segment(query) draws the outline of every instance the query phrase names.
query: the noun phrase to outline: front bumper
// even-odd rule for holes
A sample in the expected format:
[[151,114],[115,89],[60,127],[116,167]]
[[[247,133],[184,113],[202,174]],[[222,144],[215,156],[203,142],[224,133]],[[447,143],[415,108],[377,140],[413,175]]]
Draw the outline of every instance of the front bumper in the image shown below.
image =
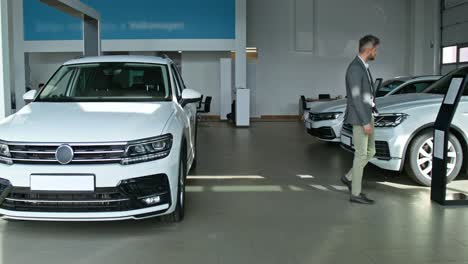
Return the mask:
[[[170,213],[174,211],[175,205],[179,163],[174,161],[179,158],[170,156],[164,159],[131,165],[110,164],[106,165],[16,165],[9,166],[0,165],[0,176],[3,183],[7,182],[9,186],[0,187],[0,215],[4,218],[27,220],[68,221],[103,221],[137,219],[142,219]],[[95,186],[94,191],[31,191],[30,184],[31,175],[58,175],[63,176],[78,175],[93,175],[95,179]],[[149,204],[143,202],[143,198],[156,197],[160,201]]]
[[[375,133],[376,155],[370,162],[376,166],[386,170],[397,171],[401,171],[404,164],[404,155],[406,143],[408,141],[408,137],[403,134],[398,132],[397,128],[375,128]],[[351,130],[345,124],[341,132],[341,147],[350,152],[354,152],[353,135]]]
[[309,119],[305,119],[305,126],[308,133],[314,137],[322,141],[331,142],[340,142],[340,137],[342,126],[342,121],[339,119],[335,120],[319,121],[313,121]]

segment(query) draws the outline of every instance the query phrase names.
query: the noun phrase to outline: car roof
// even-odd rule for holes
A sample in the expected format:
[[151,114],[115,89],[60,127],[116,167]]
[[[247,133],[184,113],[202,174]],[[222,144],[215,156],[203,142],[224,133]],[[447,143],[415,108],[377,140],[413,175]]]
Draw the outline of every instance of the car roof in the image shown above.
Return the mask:
[[82,64],[95,63],[115,62],[136,63],[164,64],[165,65],[170,64],[171,60],[167,58],[163,58],[154,56],[146,56],[124,55],[110,55],[106,56],[86,57],[70,60],[64,63],[64,65]]
[[406,76],[399,76],[397,77],[390,78],[386,80],[384,81],[406,81],[411,79],[414,77]]
[[417,76],[413,77],[410,81],[409,79],[408,82],[423,81],[432,81],[436,80],[435,81],[439,80],[442,76],[436,75],[428,75],[426,76]]

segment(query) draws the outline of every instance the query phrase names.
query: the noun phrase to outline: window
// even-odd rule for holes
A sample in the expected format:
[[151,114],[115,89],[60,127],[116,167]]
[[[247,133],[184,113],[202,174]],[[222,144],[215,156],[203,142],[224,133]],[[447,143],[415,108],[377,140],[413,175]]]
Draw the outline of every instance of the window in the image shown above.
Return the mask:
[[[460,74],[464,75],[468,74],[468,67],[458,69],[451,72],[443,77],[432,85],[428,87],[426,91],[423,92],[425,92],[433,94],[441,94],[445,95],[447,92],[451,82],[452,78],[453,75]],[[468,95],[468,90],[464,90],[464,95]]]
[[451,46],[447,47],[444,47],[443,50],[442,59],[442,63],[445,64],[457,63],[457,46]]
[[467,63],[468,61],[468,46],[466,47],[460,48],[459,53],[459,61],[462,63]]
[[179,82],[181,85],[181,90],[184,90],[186,88],[185,83],[183,80],[178,67],[175,65],[173,65],[173,67],[175,71],[176,77],[178,78]]
[[176,72],[173,65],[171,67],[172,71],[172,75],[173,81],[175,84],[176,97],[179,99],[180,99],[182,94],[181,89],[181,84],[179,80],[176,75]]
[[72,80],[73,73],[73,69],[65,67],[57,71],[47,85],[47,89],[43,89],[41,96],[50,97],[62,97],[67,96],[67,88],[70,84]]
[[423,82],[417,82],[409,84],[403,87],[397,94],[420,93],[426,89],[428,87],[436,81],[425,81]]
[[172,69],[175,81],[176,83],[177,81],[178,89],[178,98],[180,98],[182,94],[182,91],[186,88],[185,85],[185,84],[180,76],[179,72],[176,66],[174,65],[171,66]]
[[82,64],[62,66],[53,77],[40,94],[37,101],[47,101],[58,102],[79,101],[158,101],[170,99],[171,94],[168,79],[168,70],[166,65],[135,63],[96,63],[92,64]]
[[392,80],[384,82],[380,89],[377,92],[376,97],[382,97],[386,95],[402,84],[404,83],[404,81],[398,80]]

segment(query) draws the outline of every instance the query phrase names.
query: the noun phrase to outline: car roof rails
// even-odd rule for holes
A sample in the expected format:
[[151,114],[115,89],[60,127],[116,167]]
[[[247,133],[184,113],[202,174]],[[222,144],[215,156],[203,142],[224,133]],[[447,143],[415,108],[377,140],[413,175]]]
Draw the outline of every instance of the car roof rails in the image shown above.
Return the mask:
[[418,75],[413,77],[414,78],[418,78],[433,77],[441,77],[441,75]]
[[170,61],[170,62],[174,62],[173,61],[167,54],[163,53],[162,55],[161,53],[161,57]]

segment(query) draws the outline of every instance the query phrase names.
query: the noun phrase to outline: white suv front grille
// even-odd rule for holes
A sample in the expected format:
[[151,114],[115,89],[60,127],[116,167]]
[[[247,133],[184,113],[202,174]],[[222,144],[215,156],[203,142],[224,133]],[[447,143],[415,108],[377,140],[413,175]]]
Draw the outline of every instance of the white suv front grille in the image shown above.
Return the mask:
[[127,143],[106,143],[102,144],[98,143],[72,143],[68,144],[52,143],[8,143],[12,161],[16,164],[60,164],[56,156],[56,152],[59,147],[65,145],[70,146],[73,151],[73,158],[68,164],[112,163],[120,163],[121,160],[124,154]]

